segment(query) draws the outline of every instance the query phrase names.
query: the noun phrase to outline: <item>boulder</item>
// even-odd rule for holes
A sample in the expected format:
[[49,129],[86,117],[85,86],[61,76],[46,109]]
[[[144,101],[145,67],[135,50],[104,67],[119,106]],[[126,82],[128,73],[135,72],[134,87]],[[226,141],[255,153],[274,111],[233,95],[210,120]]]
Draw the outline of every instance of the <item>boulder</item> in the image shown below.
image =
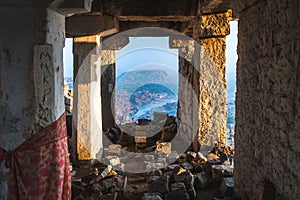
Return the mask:
[[148,191],[152,193],[154,192],[158,192],[162,194],[166,194],[169,193],[169,176],[166,176],[164,175],[160,177],[154,176],[149,178],[148,181]]
[[208,184],[208,178],[206,174],[204,173],[206,172],[202,172],[197,174],[196,174],[194,182],[194,186],[195,190],[199,191],[200,190],[205,188]]

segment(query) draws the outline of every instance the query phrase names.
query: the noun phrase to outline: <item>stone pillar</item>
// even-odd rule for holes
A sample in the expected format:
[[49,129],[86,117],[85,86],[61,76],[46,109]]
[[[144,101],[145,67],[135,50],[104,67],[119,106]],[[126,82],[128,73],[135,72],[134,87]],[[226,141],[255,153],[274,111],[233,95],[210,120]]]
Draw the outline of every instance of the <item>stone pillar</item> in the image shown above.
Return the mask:
[[199,93],[199,100],[200,104],[199,111],[199,130],[198,141],[202,147],[208,146],[209,148],[213,146],[214,140],[225,144],[226,140],[227,105],[226,92],[226,82],[225,78],[226,62],[225,52],[226,48],[226,35],[228,35],[230,30],[229,21],[231,17],[231,11],[225,12],[227,13],[214,14],[202,16],[201,23],[201,27],[198,38],[200,45],[200,79],[199,84],[200,88]]
[[260,199],[264,192],[272,195],[272,190],[264,185],[267,180],[276,192],[275,196],[263,197],[267,199],[300,199],[299,180],[300,174],[299,168],[300,162],[300,60],[300,28],[299,24],[300,12],[300,6],[299,1],[277,1],[273,0],[256,2],[252,1],[242,0],[237,2],[236,7],[239,16],[238,45],[237,84],[236,109],[236,123],[235,144],[236,148],[235,159],[235,183],[234,192],[237,199]]
[[191,144],[194,140],[197,135],[199,124],[198,118],[199,98],[199,79],[200,73],[199,64],[199,53],[200,49],[195,40],[187,37],[186,38],[174,39],[170,38],[170,48],[179,48],[179,80],[178,103],[178,109],[177,113],[178,121],[178,131],[177,135],[172,142],[172,149],[175,145],[177,151],[184,152]]
[[103,38],[101,45],[101,86],[102,108],[102,126],[103,130],[108,129],[106,128],[111,128],[115,125],[114,112],[115,101],[114,98],[114,92],[116,81],[116,65],[115,50],[119,50],[125,46],[129,43],[129,37],[122,35],[118,35],[114,36],[108,36]]
[[[0,147],[8,151],[15,149],[21,144],[42,128],[50,124],[61,116],[64,111],[63,82],[63,63],[62,52],[64,40],[64,17],[53,10],[45,8],[47,3],[45,0],[43,5],[33,5],[29,4],[23,8],[17,3],[13,3],[1,4],[0,11],[0,24],[2,28],[0,34],[0,50],[1,48],[0,60]],[[0,165],[0,199],[7,200],[8,190],[8,171],[1,162]]]
[[100,94],[101,93],[100,86],[101,80],[99,48],[100,42],[100,36],[97,35],[75,38],[74,39],[73,49],[74,59],[74,75],[75,79],[74,92],[74,106],[73,113],[75,129],[73,137],[73,142],[75,161],[90,160],[98,158],[101,158],[103,148],[102,141],[101,97]]
[[113,50],[104,50],[104,48],[101,52],[101,86],[102,108],[102,126],[104,130],[108,128],[112,128],[115,124],[115,121],[113,111],[115,103],[113,98],[113,94],[115,87],[115,51]]
[[[179,106],[178,110],[179,128],[178,134],[183,134],[182,139],[191,142],[195,139],[190,137],[195,136],[201,146],[202,150],[206,151],[207,146],[210,150],[213,145],[214,141],[225,143],[226,136],[225,136],[227,116],[226,88],[225,71],[225,67],[226,61],[225,57],[226,37],[229,33],[229,22],[231,15],[231,11],[224,13],[201,16],[201,28],[196,33],[192,31],[194,40],[171,40],[172,48],[179,48],[179,70],[180,74],[179,81]],[[197,145],[193,145],[194,150],[197,150]]]

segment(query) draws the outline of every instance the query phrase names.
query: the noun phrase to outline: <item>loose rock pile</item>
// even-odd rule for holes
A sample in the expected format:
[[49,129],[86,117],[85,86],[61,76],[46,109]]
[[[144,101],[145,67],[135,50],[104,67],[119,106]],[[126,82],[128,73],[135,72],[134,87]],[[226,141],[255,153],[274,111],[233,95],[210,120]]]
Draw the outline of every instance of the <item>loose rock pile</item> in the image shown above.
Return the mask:
[[[144,120],[139,120],[138,124],[134,123],[125,124],[123,127],[113,127],[105,132],[106,136],[109,140],[105,146],[102,160],[96,162],[92,165],[82,166],[78,168],[73,167],[72,176],[72,193],[73,199],[78,200],[84,199],[95,200],[110,199],[108,200],[121,199],[130,200],[134,199],[153,200],[170,200],[221,199],[231,199],[233,196],[233,162],[234,148],[217,143],[212,147],[210,152],[193,152],[190,147],[184,154],[180,154],[172,149],[171,142],[176,134],[177,130],[176,118],[167,116],[156,112],[154,121]],[[157,133],[148,138],[147,134],[152,132]],[[135,137],[128,133],[135,130]]]
[[[152,171],[147,173],[133,174],[128,173],[124,170],[127,166],[122,162],[123,158],[121,153],[122,145],[114,145],[110,146],[109,154],[105,154],[105,159],[109,159],[110,165],[104,165],[100,163],[89,166],[73,169],[72,195],[74,200],[87,199],[95,200],[104,199],[129,199],[158,200],[162,199],[171,200],[184,200],[207,199],[231,199],[233,196],[233,159],[234,149],[230,147],[217,144],[205,156],[199,152],[188,151],[181,155],[177,154],[166,147],[167,143],[163,145],[165,149],[158,154],[154,156],[143,157],[144,161],[150,163],[147,165]],[[162,143],[157,142],[157,149],[162,149]],[[175,158],[175,162],[169,164],[170,157]]]

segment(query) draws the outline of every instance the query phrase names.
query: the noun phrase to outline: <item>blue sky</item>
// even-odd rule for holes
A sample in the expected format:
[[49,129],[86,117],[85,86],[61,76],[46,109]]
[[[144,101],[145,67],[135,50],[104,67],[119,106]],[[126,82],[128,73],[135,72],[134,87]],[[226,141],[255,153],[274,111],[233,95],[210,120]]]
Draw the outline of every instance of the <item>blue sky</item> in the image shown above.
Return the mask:
[[[129,70],[133,70],[138,68],[142,68],[151,65],[164,66],[177,71],[178,69],[178,49],[169,49],[168,37],[152,38],[130,38],[130,43],[119,51],[116,51],[117,65],[117,75]],[[226,63],[227,67],[226,69],[227,75],[230,74],[230,75],[235,74],[236,70],[237,52],[236,53],[237,41],[237,21],[232,21],[230,24],[231,32],[229,36],[227,36],[226,59]],[[72,39],[66,39],[65,47],[63,52],[64,58],[64,76],[68,77],[73,75],[73,68]]]
[[175,71],[178,71],[178,49],[169,49],[169,41],[167,37],[142,37],[136,38],[130,38],[130,43],[119,51],[116,51],[116,61],[117,77],[124,72],[134,70],[140,70],[152,68],[168,68]]
[[226,38],[226,73],[229,74],[236,73],[236,64],[238,56],[237,53],[237,44],[238,40],[237,36],[238,30],[238,22],[236,21],[231,21],[230,24],[230,36],[229,34]]
[[66,38],[65,43],[65,47],[63,49],[63,53],[64,71],[64,77],[72,77],[73,75],[73,39],[71,38]]

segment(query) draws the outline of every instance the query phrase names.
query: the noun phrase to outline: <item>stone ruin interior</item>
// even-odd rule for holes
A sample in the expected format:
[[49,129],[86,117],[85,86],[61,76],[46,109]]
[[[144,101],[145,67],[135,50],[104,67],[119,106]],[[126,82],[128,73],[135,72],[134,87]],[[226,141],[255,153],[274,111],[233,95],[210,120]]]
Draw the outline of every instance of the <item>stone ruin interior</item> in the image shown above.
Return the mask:
[[[296,0],[279,1],[273,0],[185,0],[43,0],[0,0],[1,44],[0,71],[0,199],[110,199],[141,199],[145,200],[198,199],[271,199],[300,199],[300,144],[300,2]],[[179,53],[178,62],[179,73],[178,108],[176,117],[167,116],[163,113],[155,113],[152,121],[140,119],[135,123],[129,123],[122,126],[116,125],[111,104],[113,97],[112,90],[115,86],[116,52],[128,45],[130,37],[168,37],[170,49],[177,49]],[[226,125],[227,115],[225,65],[226,36],[230,34],[230,21],[238,21],[238,54],[237,69],[236,114],[234,148],[226,145]],[[64,78],[63,49],[66,38],[73,38],[74,80],[74,94],[64,91]],[[72,109],[66,94],[73,97]],[[149,137],[144,136],[152,132],[158,133]],[[66,116],[66,123],[62,120],[61,116]],[[52,140],[46,137],[54,133]],[[51,166],[58,166],[55,172]],[[64,132],[67,136],[59,138]],[[170,30],[177,32],[170,35]]]

